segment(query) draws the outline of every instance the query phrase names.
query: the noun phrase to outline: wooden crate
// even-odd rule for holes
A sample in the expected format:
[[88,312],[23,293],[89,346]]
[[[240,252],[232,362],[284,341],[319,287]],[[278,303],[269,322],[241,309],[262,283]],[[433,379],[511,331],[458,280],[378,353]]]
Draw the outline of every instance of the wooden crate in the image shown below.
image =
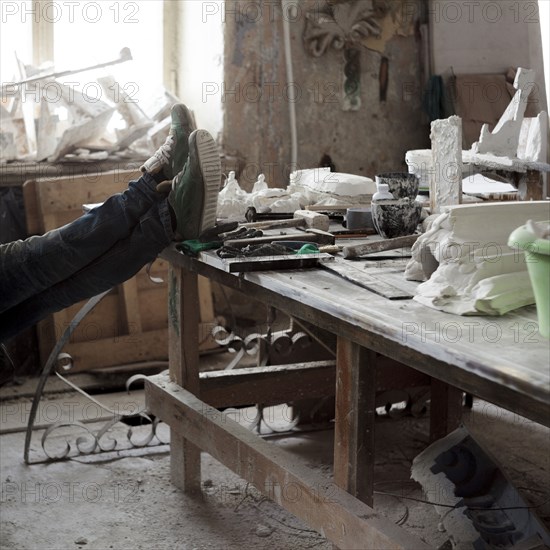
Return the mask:
[[[135,276],[112,290],[78,326],[64,350],[72,356],[74,361],[73,371],[86,370],[168,359],[167,279],[168,263],[162,260],[156,260],[150,271],[152,277],[162,278],[164,282],[159,284],[152,281],[144,268]],[[28,234],[41,234],[70,222],[82,215],[82,204],[101,202],[113,194],[124,191],[129,180],[139,178],[139,172],[128,170],[62,177],[53,179],[36,179],[25,182],[23,189],[27,219]],[[83,301],[50,316],[37,325],[40,358],[42,363],[46,360],[54,345],[85,301]],[[216,347],[210,335],[215,319],[209,280],[200,277],[201,326],[199,331],[202,351]]]

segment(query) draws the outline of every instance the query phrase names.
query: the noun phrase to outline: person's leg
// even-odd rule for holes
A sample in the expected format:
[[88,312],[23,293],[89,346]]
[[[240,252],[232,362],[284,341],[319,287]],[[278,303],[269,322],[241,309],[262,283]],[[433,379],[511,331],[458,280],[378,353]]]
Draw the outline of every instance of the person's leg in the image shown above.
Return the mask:
[[98,258],[64,280],[31,297],[0,314],[0,342],[5,342],[22,330],[31,326],[50,314],[82,300],[89,298],[113,287],[131,278],[145,265],[156,258],[159,253],[173,240],[172,224],[166,198],[160,203],[153,205],[134,227],[130,235],[118,241],[107,251]]
[[128,238],[139,220],[151,206],[164,200],[167,195],[156,190],[164,180],[172,180],[183,168],[188,156],[188,139],[194,128],[193,117],[184,105],[178,104],[171,109],[171,125],[169,134],[165,142],[141,168],[143,175],[139,180],[130,183],[127,190],[110,198],[101,206],[64,227],[49,232],[45,235],[0,245],[0,313],[64,280],[101,256],[119,240]]
[[[189,156],[184,168],[173,179],[168,197],[155,191],[161,199],[143,216],[127,238],[121,239],[101,255],[69,276],[42,291],[29,294],[26,300],[0,312],[0,341],[5,340],[49,314],[108,289],[130,278],[144,265],[153,259],[174,237],[175,229],[183,239],[197,239],[201,233],[215,224],[217,196],[221,175],[221,166],[214,140],[206,131],[194,131],[189,138]],[[85,242],[90,235],[84,234],[80,236]],[[39,261],[36,267],[43,268]]]
[[128,189],[107,199],[103,204],[69,224],[40,236],[34,236],[27,239],[0,245],[0,312],[4,311],[28,298],[69,277],[106,252],[119,240],[129,237],[142,216],[155,204],[165,200],[166,196],[155,191],[157,183],[151,175],[145,174],[137,180],[130,182]]

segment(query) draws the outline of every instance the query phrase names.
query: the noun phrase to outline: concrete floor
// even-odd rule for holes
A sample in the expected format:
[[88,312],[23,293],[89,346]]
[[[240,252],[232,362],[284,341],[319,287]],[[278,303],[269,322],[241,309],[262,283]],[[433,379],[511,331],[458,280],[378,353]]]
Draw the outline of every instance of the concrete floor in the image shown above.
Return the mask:
[[[71,460],[27,465],[23,463],[24,433],[14,426],[13,419],[24,420],[28,410],[28,398],[2,402],[0,449],[1,506],[0,511],[0,548],[8,550],[22,549],[59,550],[82,548],[91,549],[243,549],[333,549],[331,544],[260,494],[209,456],[203,453],[203,494],[199,497],[189,497],[170,485],[168,445],[77,457]],[[442,528],[434,506],[408,499],[426,498],[419,486],[410,480],[410,462],[428,443],[428,418],[399,417],[379,417],[376,428],[377,448],[376,463],[375,508],[437,549],[450,538]],[[465,424],[478,440],[485,444],[501,462],[503,468],[531,505],[546,502],[550,492],[550,430],[478,400],[472,411],[466,411]],[[322,430],[268,438],[272,444],[283,447],[327,477],[331,478],[332,430]],[[61,430],[49,436],[47,447],[51,453],[62,451],[68,430]],[[40,441],[42,430],[33,434],[31,458],[37,462],[45,458]],[[47,405],[53,410],[76,399],[72,394],[48,396]],[[550,504],[546,503],[536,510],[546,525],[550,527]],[[118,423],[109,435],[126,441],[127,427]],[[273,409],[275,423],[279,422],[284,409]],[[239,416],[242,421],[250,420],[252,412]],[[162,437],[168,438],[167,430],[161,430]],[[84,431],[72,432],[72,439]],[[97,430],[98,422],[87,427]],[[135,435],[147,428],[137,428]]]

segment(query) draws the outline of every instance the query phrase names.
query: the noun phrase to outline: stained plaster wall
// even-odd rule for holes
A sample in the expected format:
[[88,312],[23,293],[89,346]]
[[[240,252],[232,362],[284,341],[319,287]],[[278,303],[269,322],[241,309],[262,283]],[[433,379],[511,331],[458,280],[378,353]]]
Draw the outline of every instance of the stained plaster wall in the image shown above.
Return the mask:
[[[344,62],[342,52],[330,47],[322,57],[312,57],[304,46],[303,36],[307,11],[323,9],[327,3],[316,0],[301,0],[294,2],[296,13],[284,12],[279,1],[242,0],[225,2],[226,15],[224,22],[225,46],[222,106],[224,111],[223,138],[224,150],[238,154],[246,161],[239,182],[246,188],[250,188],[259,173],[263,172],[271,186],[286,187],[291,166],[288,94],[283,41],[283,17],[289,18],[295,87],[298,142],[298,168],[319,167],[322,156],[328,155],[337,171],[371,176],[381,171],[405,169],[404,157],[407,150],[429,146],[428,125],[421,108],[423,83],[420,42],[418,24],[421,13],[421,2],[386,1],[391,10],[380,23],[383,31],[381,38],[372,38],[362,44],[361,63],[361,108],[357,111],[343,111],[341,107]],[[387,57],[389,69],[386,101],[380,101],[379,76],[382,56]]]

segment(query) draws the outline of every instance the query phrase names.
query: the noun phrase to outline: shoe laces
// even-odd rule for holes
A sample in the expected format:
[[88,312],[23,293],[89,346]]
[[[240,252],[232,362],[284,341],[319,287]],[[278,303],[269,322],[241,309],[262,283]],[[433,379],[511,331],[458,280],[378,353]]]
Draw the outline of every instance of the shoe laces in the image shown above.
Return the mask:
[[168,164],[171,158],[171,153],[174,143],[174,136],[171,134],[169,134],[166,139],[163,145],[153,154],[153,158],[155,158],[161,165]]

